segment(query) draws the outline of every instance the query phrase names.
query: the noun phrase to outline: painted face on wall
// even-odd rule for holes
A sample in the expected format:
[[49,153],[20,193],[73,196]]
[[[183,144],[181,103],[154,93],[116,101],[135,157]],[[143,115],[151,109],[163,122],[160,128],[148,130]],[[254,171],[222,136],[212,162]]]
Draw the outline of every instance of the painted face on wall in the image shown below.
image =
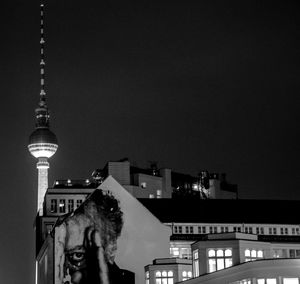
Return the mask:
[[59,268],[62,270],[59,274],[62,278],[60,283],[67,284],[111,284],[113,270],[115,266],[114,262],[117,245],[117,239],[120,234],[123,222],[122,219],[122,213],[119,208],[118,203],[112,196],[102,195],[87,201],[72,215],[68,217],[62,222],[60,234],[58,238],[58,247],[61,247],[61,252],[57,254],[60,260]]

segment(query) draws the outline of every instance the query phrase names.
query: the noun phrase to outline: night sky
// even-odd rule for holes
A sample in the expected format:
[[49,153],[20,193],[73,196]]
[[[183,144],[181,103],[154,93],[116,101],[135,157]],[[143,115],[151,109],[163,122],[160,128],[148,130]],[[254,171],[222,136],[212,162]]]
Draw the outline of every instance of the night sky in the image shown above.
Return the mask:
[[[51,129],[56,133],[59,143],[58,151],[50,161],[49,185],[54,179],[87,178],[95,168],[102,168],[108,160],[117,160],[127,157],[138,166],[147,167],[150,161],[158,161],[158,167],[168,167],[176,171],[196,175],[201,170],[206,169],[211,172],[225,172],[230,182],[238,184],[240,198],[281,199],[300,199],[299,154],[299,9],[297,1],[154,1],[147,0],[131,1],[87,1],[53,0],[46,4],[46,88],[51,115]],[[28,137],[34,129],[34,109],[37,105],[39,93],[39,1],[15,1],[1,4],[1,85],[1,160],[0,167],[1,181],[0,282],[8,284],[34,283],[34,240],[33,223],[36,207],[37,172],[34,159],[27,150]]]

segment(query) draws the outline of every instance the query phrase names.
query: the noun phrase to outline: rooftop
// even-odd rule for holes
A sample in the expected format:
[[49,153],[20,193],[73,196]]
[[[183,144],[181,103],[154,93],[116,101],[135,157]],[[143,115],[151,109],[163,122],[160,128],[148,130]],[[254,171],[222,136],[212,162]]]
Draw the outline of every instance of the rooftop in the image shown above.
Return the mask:
[[205,200],[201,199],[191,199],[188,198],[184,199],[140,199],[138,200],[162,222],[166,223],[170,222],[197,223],[237,223],[260,224],[300,224],[300,216],[299,211],[300,205],[300,201],[265,200],[227,199],[209,199]]

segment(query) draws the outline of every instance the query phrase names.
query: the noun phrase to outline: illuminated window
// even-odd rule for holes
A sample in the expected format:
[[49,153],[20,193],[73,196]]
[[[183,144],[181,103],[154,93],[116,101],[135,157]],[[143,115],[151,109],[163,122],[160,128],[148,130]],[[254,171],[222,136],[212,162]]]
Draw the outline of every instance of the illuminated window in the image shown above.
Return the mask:
[[82,204],[83,200],[79,199],[80,200],[76,200],[76,208],[77,208]]
[[59,204],[59,213],[65,213],[66,208],[64,207],[66,207],[65,204],[65,202],[66,204],[65,199],[60,199]]
[[157,190],[156,194],[157,192],[157,198],[161,198],[162,192],[161,190]]
[[68,199],[68,212],[72,212],[74,209],[74,200],[70,199],[69,201]]
[[145,280],[146,284],[149,284],[150,282],[150,280],[149,271],[146,271],[145,276]]
[[199,257],[198,250],[194,250],[196,251],[193,251],[193,271],[194,277],[198,277],[199,275]]
[[154,198],[154,194],[149,194],[149,198],[152,199]]
[[251,279],[242,279],[244,280],[237,281],[233,283],[230,284],[252,284],[252,283]]
[[283,284],[299,284],[299,278],[283,278]]
[[179,252],[179,248],[173,247],[171,247],[170,250],[171,257],[179,257],[180,253]]
[[245,260],[245,262],[252,261],[259,259],[262,259],[263,257],[263,251],[261,250],[250,249],[246,249],[244,252]]
[[155,276],[155,284],[172,284],[174,283],[173,276],[173,271],[156,271]]
[[257,284],[277,284],[277,282],[276,278],[268,278],[264,279],[266,278],[260,278],[262,279],[257,279]]
[[192,278],[192,272],[190,271],[183,271],[182,274],[182,281],[185,281],[191,278]]
[[146,182],[142,182],[141,184],[141,188],[144,188],[142,189],[146,188],[147,185]]
[[226,249],[209,249],[208,252],[208,272],[212,272],[226,268],[232,266],[232,249],[228,249],[230,248]]
[[51,199],[51,203],[50,208],[51,213],[56,213],[57,211],[57,200],[55,199]]

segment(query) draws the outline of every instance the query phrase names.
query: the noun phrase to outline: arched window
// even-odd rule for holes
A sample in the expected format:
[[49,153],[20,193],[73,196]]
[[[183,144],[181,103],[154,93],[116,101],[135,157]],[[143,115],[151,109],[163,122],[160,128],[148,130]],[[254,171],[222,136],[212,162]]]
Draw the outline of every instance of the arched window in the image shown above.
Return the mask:
[[244,254],[245,258],[245,262],[257,260],[258,259],[262,259],[263,257],[263,252],[262,250],[252,249],[245,249]]
[[192,278],[192,272],[190,271],[182,271],[182,281],[185,281],[191,278]]
[[174,282],[173,275],[173,271],[167,271],[163,270],[165,271],[156,271],[155,276],[155,284],[173,284]]
[[207,253],[208,255],[208,272],[212,272],[226,268],[232,266],[232,249],[230,248],[223,249],[217,248],[219,249],[209,249]]

